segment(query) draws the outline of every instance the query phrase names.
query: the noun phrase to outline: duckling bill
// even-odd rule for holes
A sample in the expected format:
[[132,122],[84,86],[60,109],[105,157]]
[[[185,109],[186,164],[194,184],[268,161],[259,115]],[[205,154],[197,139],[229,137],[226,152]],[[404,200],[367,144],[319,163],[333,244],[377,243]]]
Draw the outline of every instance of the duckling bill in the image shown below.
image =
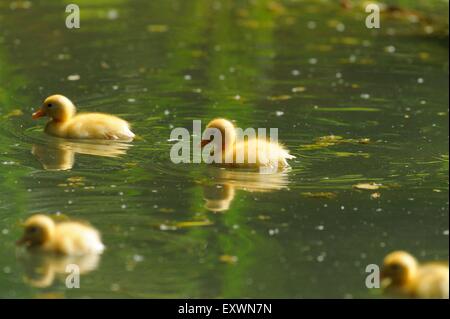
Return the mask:
[[34,120],[47,115],[50,119],[46,125],[45,132],[51,135],[65,138],[84,139],[97,139],[120,140],[132,140],[135,135],[131,130],[128,122],[118,117],[112,115],[101,113],[84,113],[76,114],[76,108],[72,101],[62,95],[53,95],[46,98],[41,107],[36,112],[31,115]]

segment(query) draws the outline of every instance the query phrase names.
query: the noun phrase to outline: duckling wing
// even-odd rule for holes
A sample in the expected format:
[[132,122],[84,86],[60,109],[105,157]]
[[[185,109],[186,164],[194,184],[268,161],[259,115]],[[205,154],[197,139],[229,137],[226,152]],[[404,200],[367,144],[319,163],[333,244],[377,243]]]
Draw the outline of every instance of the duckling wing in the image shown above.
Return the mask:
[[66,127],[66,133],[67,137],[72,138],[108,139],[112,139],[116,140],[123,139],[131,139],[135,136],[131,131],[127,122],[115,116],[99,113],[87,113],[83,114],[80,114],[76,116],[70,121]]
[[[238,165],[243,166],[252,167],[250,166],[279,168],[290,167],[286,160],[288,159],[296,158],[289,154],[280,144],[271,142],[261,139],[252,139],[236,143],[234,150],[234,157]],[[239,159],[244,160],[242,163]]]
[[417,297],[422,298],[440,298],[449,299],[449,268],[443,264],[435,263],[430,263],[424,265],[420,267],[418,278],[416,284],[416,289],[415,289]]
[[100,239],[99,233],[94,229],[89,226],[73,222],[67,222],[58,224],[54,240],[57,251],[63,254],[76,256],[88,254],[92,253],[97,254],[103,252],[104,246]]

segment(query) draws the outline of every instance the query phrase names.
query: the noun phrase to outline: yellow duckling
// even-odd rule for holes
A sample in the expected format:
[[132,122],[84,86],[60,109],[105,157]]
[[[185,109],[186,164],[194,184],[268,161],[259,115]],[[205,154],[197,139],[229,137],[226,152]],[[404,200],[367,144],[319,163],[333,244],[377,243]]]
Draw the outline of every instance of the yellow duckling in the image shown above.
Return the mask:
[[[221,149],[221,164],[225,166],[247,168],[283,168],[290,167],[286,160],[295,158],[295,156],[291,155],[281,144],[257,137],[243,138],[239,139],[234,126],[231,122],[225,119],[220,118],[212,120],[207,126],[207,129],[216,129],[220,132],[221,138],[221,142],[217,141],[218,145],[214,145],[214,149]],[[202,139],[201,144],[202,149],[215,139],[211,136],[208,138]]]
[[64,221],[57,223],[51,218],[45,215],[38,214],[32,216],[25,221],[25,229],[23,237],[16,243],[19,245],[25,245],[29,248],[36,248],[42,251],[64,255],[71,255],[75,256],[89,254],[98,254],[103,252],[104,246],[101,241],[100,236],[97,230],[90,226],[79,222],[69,221]]
[[134,138],[135,134],[130,130],[128,122],[115,116],[101,113],[84,113],[76,114],[76,109],[73,103],[67,97],[60,95],[53,95],[46,98],[40,109],[33,113],[32,118],[35,119],[45,116],[50,117],[50,121],[46,124],[45,131],[49,134],[56,136],[65,138],[84,139],[98,139],[131,140]]
[[387,255],[384,260],[381,276],[383,280],[383,284],[387,290],[402,296],[420,298],[449,298],[449,269],[448,264],[435,262],[420,264],[413,256],[406,252],[402,251],[396,251]]

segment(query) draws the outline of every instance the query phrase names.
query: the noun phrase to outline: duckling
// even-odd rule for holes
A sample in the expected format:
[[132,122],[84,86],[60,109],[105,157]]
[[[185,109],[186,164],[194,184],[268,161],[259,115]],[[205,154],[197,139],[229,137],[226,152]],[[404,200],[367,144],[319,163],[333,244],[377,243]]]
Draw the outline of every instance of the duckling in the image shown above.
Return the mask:
[[32,118],[37,119],[44,116],[50,117],[50,121],[46,125],[45,132],[51,135],[65,138],[84,139],[97,139],[130,140],[134,138],[135,134],[130,130],[128,122],[115,116],[101,113],[84,113],[76,114],[76,109],[73,103],[67,97],[60,95],[53,95],[46,98],[40,109],[33,113]]
[[448,264],[435,262],[419,264],[415,257],[404,251],[396,251],[387,255],[384,260],[381,275],[386,290],[402,296],[420,298],[440,298],[449,299],[449,269]]
[[[234,125],[228,120],[222,118],[218,118],[213,120],[207,125],[207,129],[217,129],[221,135],[221,145],[214,145],[214,149],[221,149],[221,164],[224,166],[246,168],[284,168],[289,167],[287,160],[295,158],[295,156],[291,155],[281,144],[257,137],[239,140]],[[214,136],[201,140],[201,147],[204,147],[214,140]],[[228,163],[226,159],[231,159]],[[238,155],[241,154],[241,159]]]
[[40,214],[36,214],[27,219],[24,224],[25,228],[23,237],[16,243],[19,245],[26,245],[27,248],[40,250],[45,252],[54,253],[62,255],[72,255],[99,254],[103,252],[104,246],[101,241],[100,236],[97,230],[90,226],[79,222],[71,221],[64,221],[57,223],[51,218],[45,215]]

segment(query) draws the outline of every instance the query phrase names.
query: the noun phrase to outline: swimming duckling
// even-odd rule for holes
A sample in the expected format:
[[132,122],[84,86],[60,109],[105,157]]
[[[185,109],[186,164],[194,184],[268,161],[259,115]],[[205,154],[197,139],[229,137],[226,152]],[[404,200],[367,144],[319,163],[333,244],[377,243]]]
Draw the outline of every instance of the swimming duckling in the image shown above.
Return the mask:
[[[281,144],[257,137],[239,140],[234,125],[226,119],[219,118],[213,120],[207,125],[207,129],[216,129],[220,132],[221,138],[221,144],[214,145],[214,149],[220,148],[221,152],[221,165],[232,167],[251,168],[283,168],[290,167],[286,160],[295,158],[295,156],[291,155]],[[202,148],[214,141],[214,136],[202,139],[201,144]]]
[[381,276],[383,280],[383,284],[387,290],[395,294],[408,297],[423,298],[449,298],[449,269],[448,264],[435,262],[420,264],[413,256],[406,252],[402,251],[396,251],[387,255],[384,260]]
[[76,114],[76,109],[73,103],[67,97],[60,95],[53,95],[46,98],[40,109],[33,113],[32,118],[35,119],[45,116],[50,117],[50,121],[46,124],[45,132],[52,135],[65,138],[84,139],[97,139],[130,140],[134,138],[135,134],[130,130],[128,122],[115,116],[101,113],[84,113]]
[[104,247],[101,241],[98,231],[89,225],[73,221],[62,221],[57,223],[51,218],[45,215],[38,214],[32,216],[25,221],[25,228],[23,237],[16,243],[19,245],[25,245],[29,248],[36,248],[43,251],[53,253],[64,255],[81,255],[93,253],[103,253]]

